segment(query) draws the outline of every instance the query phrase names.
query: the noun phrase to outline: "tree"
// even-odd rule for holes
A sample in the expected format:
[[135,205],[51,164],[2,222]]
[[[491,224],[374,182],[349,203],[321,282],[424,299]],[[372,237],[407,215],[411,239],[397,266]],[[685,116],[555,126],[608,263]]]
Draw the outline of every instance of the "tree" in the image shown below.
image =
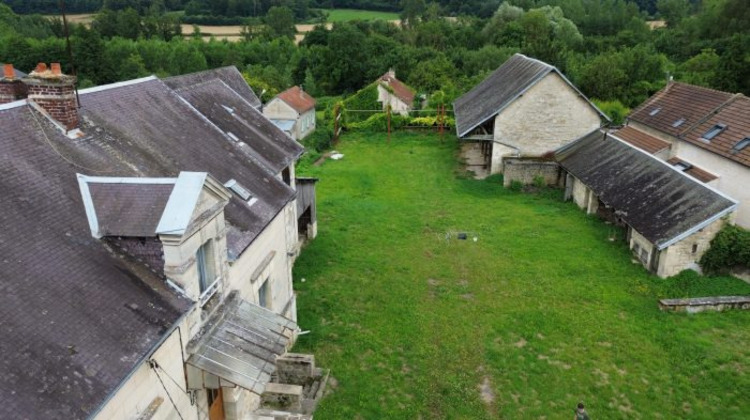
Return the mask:
[[402,24],[407,27],[414,27],[419,21],[420,15],[421,17],[426,8],[425,1],[423,0],[402,0],[401,5],[403,10],[401,16]]
[[269,9],[268,13],[264,19],[265,22],[271,30],[272,35],[276,37],[285,37],[294,38],[296,32],[296,28],[294,24],[294,14],[292,10],[287,7],[282,7],[274,6]]
[[662,17],[666,22],[669,27],[674,27],[684,18],[690,13],[691,5],[688,0],[657,0],[656,7]]

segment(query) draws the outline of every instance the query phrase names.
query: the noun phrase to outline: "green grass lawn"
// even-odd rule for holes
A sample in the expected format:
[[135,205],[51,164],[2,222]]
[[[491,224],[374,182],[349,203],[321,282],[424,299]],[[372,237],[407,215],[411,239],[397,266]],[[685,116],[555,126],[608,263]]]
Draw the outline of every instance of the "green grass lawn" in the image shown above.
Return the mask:
[[[634,264],[618,230],[582,213],[573,204],[560,202],[560,191],[527,194],[508,191],[494,180],[474,181],[460,174],[455,139],[400,133],[388,145],[384,135],[346,134],[337,148],[345,158],[302,170],[318,178],[318,238],[305,248],[294,269],[301,329],[311,332],[300,337],[294,351],[315,353],[318,366],[330,368],[335,381],[315,415],[323,419],[437,419],[528,418],[569,419],[576,403],[584,400],[593,419],[747,419],[750,415],[750,312],[707,313],[691,315],[659,312],[657,298],[728,294],[750,294],[750,285],[732,278],[705,278],[688,274],[662,281]],[[456,240],[454,232],[470,232],[469,241]]]
[[352,9],[325,9],[322,11],[328,15],[327,20],[329,22],[338,22],[358,20],[399,20],[399,13],[375,11]]

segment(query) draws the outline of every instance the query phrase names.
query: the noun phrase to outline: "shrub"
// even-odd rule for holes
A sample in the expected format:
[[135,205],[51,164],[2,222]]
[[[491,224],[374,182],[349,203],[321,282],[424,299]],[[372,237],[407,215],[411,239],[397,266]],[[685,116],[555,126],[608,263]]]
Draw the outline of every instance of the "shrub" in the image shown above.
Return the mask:
[[710,248],[703,256],[700,261],[701,267],[708,273],[716,274],[738,266],[750,267],[750,232],[737,226],[730,225],[726,225],[716,236],[711,242]]
[[518,192],[522,191],[523,187],[523,183],[521,181],[517,180],[513,180],[510,184],[510,190],[517,192]]
[[539,188],[543,188],[546,186],[546,182],[543,176],[539,175],[538,175],[533,178],[533,185]]
[[629,114],[630,110],[618,100],[610,101],[604,101],[593,99],[594,104],[603,112],[611,118],[613,125],[620,125],[624,123],[625,117]]
[[[388,127],[388,116],[384,113],[378,113],[373,115],[372,115],[362,122],[355,122],[347,124],[346,127],[352,129],[356,129],[368,131],[387,131]],[[397,114],[391,114],[391,130],[402,128],[409,124],[410,119]]]
[[[377,83],[372,83],[351,96],[345,99],[342,104],[344,110],[378,110],[382,109],[382,105],[377,100],[378,98]],[[360,122],[368,119],[372,114],[364,112],[345,112],[345,125]]]

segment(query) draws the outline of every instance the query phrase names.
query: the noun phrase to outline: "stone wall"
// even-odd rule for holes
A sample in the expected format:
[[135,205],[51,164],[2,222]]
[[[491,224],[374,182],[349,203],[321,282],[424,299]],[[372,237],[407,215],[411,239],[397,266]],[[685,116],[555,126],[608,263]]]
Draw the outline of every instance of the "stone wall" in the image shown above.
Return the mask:
[[583,183],[572,175],[569,177],[573,179],[572,192],[572,199],[578,206],[588,214],[596,213],[598,209],[598,197]]
[[653,244],[638,232],[631,228],[630,233],[629,248],[632,250],[636,257],[647,270],[651,270],[651,262],[654,257],[654,252],[658,252]]
[[559,165],[555,162],[530,159],[506,158],[504,162],[504,186],[509,187],[513,181],[518,181],[525,185],[533,185],[538,177],[542,177],[546,186],[556,186],[561,184],[561,171]]
[[556,73],[551,72],[495,117],[494,139],[506,144],[518,145],[520,156],[541,156],[571,142],[601,126],[601,118],[596,110]]
[[662,250],[659,256],[659,264],[656,274],[663,278],[673,276],[686,269],[693,269],[700,272],[700,268],[697,263],[710,246],[710,242],[721,229],[731,218],[723,218],[715,221],[709,225],[666,249]]
[[681,299],[663,299],[659,301],[659,306],[662,311],[672,311],[694,313],[706,311],[721,311],[734,309],[745,310],[750,310],[750,297],[746,296],[720,296],[716,297],[708,297]]

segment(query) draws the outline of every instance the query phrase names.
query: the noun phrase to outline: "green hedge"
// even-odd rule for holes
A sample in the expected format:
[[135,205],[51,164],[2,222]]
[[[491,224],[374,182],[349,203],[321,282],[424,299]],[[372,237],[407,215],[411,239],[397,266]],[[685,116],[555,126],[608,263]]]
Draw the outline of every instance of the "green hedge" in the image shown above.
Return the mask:
[[[378,97],[377,83],[372,83],[353,95],[345,99],[342,104],[344,110],[378,110],[382,109],[382,104],[377,101]],[[345,119],[344,123],[347,127],[351,123],[363,122],[373,115],[366,112],[349,112],[344,114]]]
[[711,242],[710,248],[703,256],[699,262],[704,271],[713,274],[725,272],[732,268],[740,266],[750,268],[750,231],[731,225],[727,225],[721,230]]

